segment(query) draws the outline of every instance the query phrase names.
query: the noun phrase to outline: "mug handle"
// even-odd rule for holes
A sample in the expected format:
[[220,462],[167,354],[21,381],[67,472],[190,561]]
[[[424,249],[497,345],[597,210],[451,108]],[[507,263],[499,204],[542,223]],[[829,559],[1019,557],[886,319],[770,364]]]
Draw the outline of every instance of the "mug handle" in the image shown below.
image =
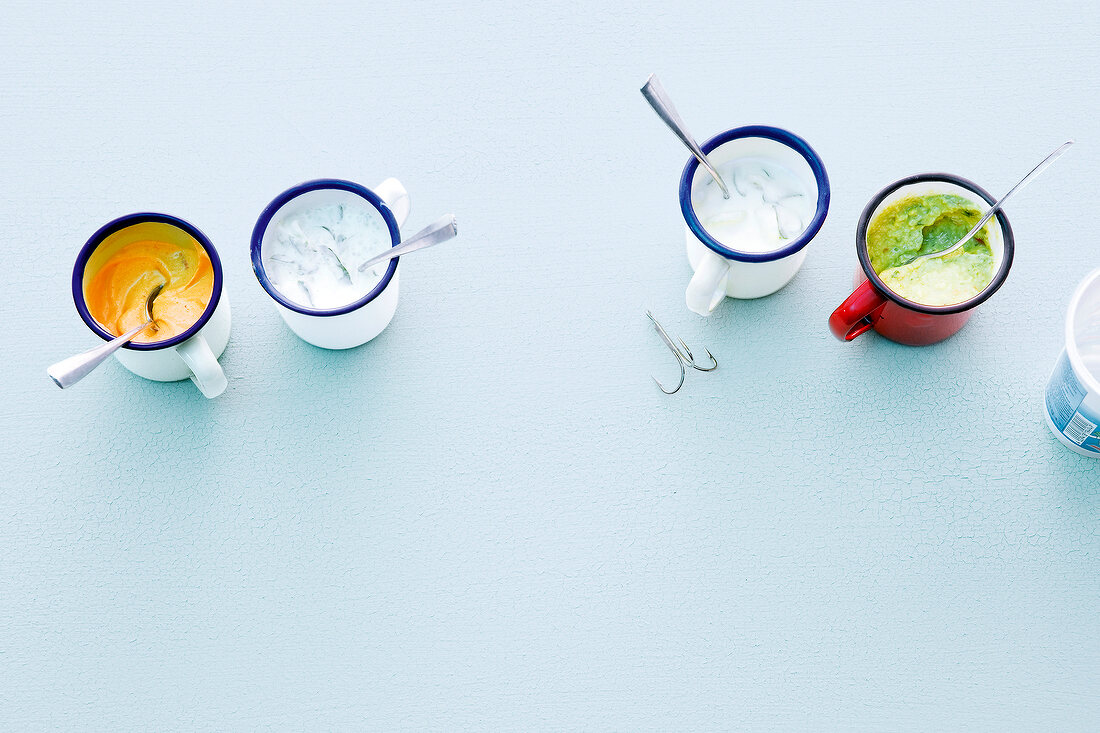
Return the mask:
[[834,336],[842,341],[850,341],[872,328],[872,319],[880,313],[887,303],[887,299],[874,288],[869,280],[864,280],[829,317],[829,326]]
[[692,311],[703,316],[709,316],[726,296],[726,289],[730,273],[730,262],[707,249],[687,288],[685,297],[688,308]]
[[408,191],[398,179],[392,177],[384,180],[372,189],[384,202],[394,215],[399,228],[403,226],[411,211],[411,201]]
[[202,334],[197,334],[176,347],[176,352],[192,372],[191,380],[207,398],[213,398],[221,394],[227,388],[227,379],[222,368]]

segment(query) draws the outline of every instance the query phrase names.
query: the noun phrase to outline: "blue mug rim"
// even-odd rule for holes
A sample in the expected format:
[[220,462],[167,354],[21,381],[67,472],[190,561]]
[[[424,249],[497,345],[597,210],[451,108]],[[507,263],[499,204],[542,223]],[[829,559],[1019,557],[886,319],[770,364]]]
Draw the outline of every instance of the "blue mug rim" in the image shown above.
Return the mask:
[[724,258],[740,261],[757,263],[774,261],[795,254],[806,246],[819,231],[827,215],[831,196],[829,180],[823,164],[817,153],[804,139],[784,129],[761,125],[750,125],[735,128],[719,133],[702,144],[701,148],[705,154],[726,143],[736,139],[752,137],[767,138],[783,144],[799,153],[809,165],[817,183],[818,192],[816,214],[801,235],[786,246],[778,250],[762,253],[743,252],[729,248],[712,237],[703,227],[695,213],[691,203],[691,185],[699,163],[695,156],[690,157],[681,176],[679,194],[682,214],[690,230],[703,244]]
[[118,338],[98,323],[87,308],[83,291],[83,278],[88,261],[96,249],[112,234],[135,225],[149,222],[166,224],[182,230],[194,238],[210,257],[214,278],[211,299],[197,321],[184,332],[172,338],[149,343],[127,343],[122,348],[137,351],[154,351],[172,347],[184,342],[200,331],[209,321],[220,302],[223,288],[223,271],[220,258],[211,241],[197,227],[178,217],[154,212],[139,212],[119,217],[109,222],[96,231],[85,244],[78,255],[72,274],[72,293],[77,310],[85,324],[106,342]]
[[328,317],[342,315],[353,311],[369,303],[382,293],[391,281],[397,268],[400,257],[391,258],[385,274],[376,286],[360,299],[335,309],[318,309],[306,307],[291,300],[278,291],[271,282],[263,265],[261,251],[263,236],[277,211],[298,196],[315,190],[332,189],[347,191],[361,197],[379,211],[387,225],[391,238],[391,248],[401,243],[400,231],[392,211],[379,196],[365,186],[348,180],[327,178],[307,181],[287,189],[272,200],[262,212],[255,225],[251,237],[250,252],[253,269],[259,283],[276,302],[290,310],[309,316]]

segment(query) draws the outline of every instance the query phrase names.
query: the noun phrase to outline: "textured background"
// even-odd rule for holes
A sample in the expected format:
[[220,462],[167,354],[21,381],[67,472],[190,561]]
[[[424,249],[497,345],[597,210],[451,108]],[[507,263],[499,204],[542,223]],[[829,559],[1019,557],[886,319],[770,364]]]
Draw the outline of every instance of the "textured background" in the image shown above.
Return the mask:
[[[1065,304],[1076,283],[1100,262],[1094,227],[1100,131],[1097,4],[837,3],[553,4],[494,2],[260,4],[232,9],[179,2],[60,5],[8,1],[0,12],[0,312],[9,364],[0,374],[0,729],[783,729],[1098,729],[1100,715],[1100,462],[1063,450],[1041,421],[1041,390],[1060,347]],[[871,335],[845,346],[827,334],[826,316],[847,295],[854,266],[853,229],[865,201],[890,180],[927,169],[957,172],[1000,194],[1067,136],[1080,144],[1007,209],[1020,247],[1010,280],[955,339],[926,349],[903,348]],[[791,128],[818,149],[833,181],[832,209],[801,273],[784,291],[761,301],[725,303],[709,321],[689,314],[676,182],[687,155],[644,103],[637,88],[657,70],[698,138],[753,121]],[[106,220],[138,209],[172,212],[204,229],[222,253],[234,315],[224,396],[208,402],[190,385],[143,382],[114,362],[63,394],[43,374],[46,364],[96,343],[74,312],[67,282],[76,250]],[[301,343],[284,326],[249,269],[248,236],[261,208],[284,187],[321,175],[372,183],[398,175],[414,196],[410,232],[451,210],[460,218],[459,240],[403,262],[401,305],[389,330],[364,348],[332,354]],[[713,375],[692,374],[680,395],[661,396],[649,376],[674,377],[675,366],[642,315],[647,306],[690,343],[710,346],[722,364]]]

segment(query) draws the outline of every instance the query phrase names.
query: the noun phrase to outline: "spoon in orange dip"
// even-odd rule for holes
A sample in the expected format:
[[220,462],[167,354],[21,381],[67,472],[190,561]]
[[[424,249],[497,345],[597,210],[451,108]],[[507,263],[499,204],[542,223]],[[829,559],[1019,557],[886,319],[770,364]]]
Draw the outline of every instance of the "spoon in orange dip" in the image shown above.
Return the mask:
[[156,326],[151,312],[153,302],[163,289],[163,284],[158,284],[151,292],[146,303],[146,314],[147,318],[145,322],[107,343],[80,354],[68,358],[49,367],[46,372],[60,388],[64,389],[79,381],[118,349],[131,340],[148,327],[152,327],[155,332]]
[[209,303],[213,290],[213,268],[209,256],[201,246],[150,240],[143,240],[126,244],[111,255],[84,285],[85,302],[92,317],[109,332],[119,335],[146,321],[145,304],[154,287],[164,285],[154,309],[155,330],[145,329],[134,339],[134,343],[151,343],[170,339],[183,333],[199,319]]
[[46,372],[62,389],[79,381],[119,348],[129,342],[148,344],[167,340],[183,334],[195,324],[206,310],[212,296],[214,276],[211,260],[204,248],[193,242],[168,242],[142,238],[105,253],[105,257],[84,281],[84,300],[90,314],[104,329],[118,337],[106,344],[53,365]]

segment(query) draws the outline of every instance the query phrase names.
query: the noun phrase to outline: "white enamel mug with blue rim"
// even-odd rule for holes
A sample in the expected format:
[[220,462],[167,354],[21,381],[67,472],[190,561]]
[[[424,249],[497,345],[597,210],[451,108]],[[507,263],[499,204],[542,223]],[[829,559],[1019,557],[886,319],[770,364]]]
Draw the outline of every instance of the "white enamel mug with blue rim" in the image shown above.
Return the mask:
[[1065,346],[1049,378],[1045,393],[1044,414],[1048,425],[1059,440],[1074,452],[1100,458],[1100,268],[1089,274],[1078,287],[1071,299],[1067,314],[1065,328]]
[[751,299],[770,295],[785,286],[799,270],[806,256],[805,248],[821,228],[829,209],[830,185],[823,164],[816,153],[802,138],[779,128],[755,125],[732,129],[717,135],[700,146],[715,167],[737,158],[758,157],[775,161],[794,173],[817,201],[814,216],[802,233],[778,250],[762,253],[743,252],[715,239],[704,229],[693,208],[691,192],[702,185],[714,185],[713,180],[693,156],[686,165],[680,181],[679,199],[686,226],[687,255],[695,273],[688,286],[685,296],[688,308],[699,315],[707,316],[727,297]]
[[219,256],[208,238],[198,229],[184,220],[169,215],[145,212],[123,216],[105,225],[90,238],[78,256],[72,276],[72,292],[78,312],[90,329],[107,342],[116,337],[94,319],[88,309],[84,297],[84,286],[89,266],[98,267],[113,251],[134,241],[180,237],[203,248],[210,258],[213,274],[212,294],[206,308],[195,323],[183,333],[173,338],[151,343],[128,343],[115,352],[116,359],[130,371],[144,378],[156,381],[177,381],[190,378],[206,398],[214,398],[227,388],[227,379],[218,361],[228,342],[231,323],[231,313],[228,299],[223,291],[223,271]]
[[350,181],[335,179],[323,179],[306,182],[283,192],[266,207],[256,224],[251,239],[251,259],[258,281],[275,302],[276,308],[290,329],[309,344],[328,349],[346,349],[362,345],[380,334],[393,318],[398,302],[398,276],[399,258],[391,259],[381,281],[362,298],[336,309],[317,309],[306,307],[287,298],[274,287],[263,268],[262,250],[272,233],[271,223],[298,212],[321,206],[344,203],[365,204],[376,211],[388,227],[393,247],[401,243],[400,229],[410,213],[410,197],[404,186],[396,178],[389,178],[371,189]]

